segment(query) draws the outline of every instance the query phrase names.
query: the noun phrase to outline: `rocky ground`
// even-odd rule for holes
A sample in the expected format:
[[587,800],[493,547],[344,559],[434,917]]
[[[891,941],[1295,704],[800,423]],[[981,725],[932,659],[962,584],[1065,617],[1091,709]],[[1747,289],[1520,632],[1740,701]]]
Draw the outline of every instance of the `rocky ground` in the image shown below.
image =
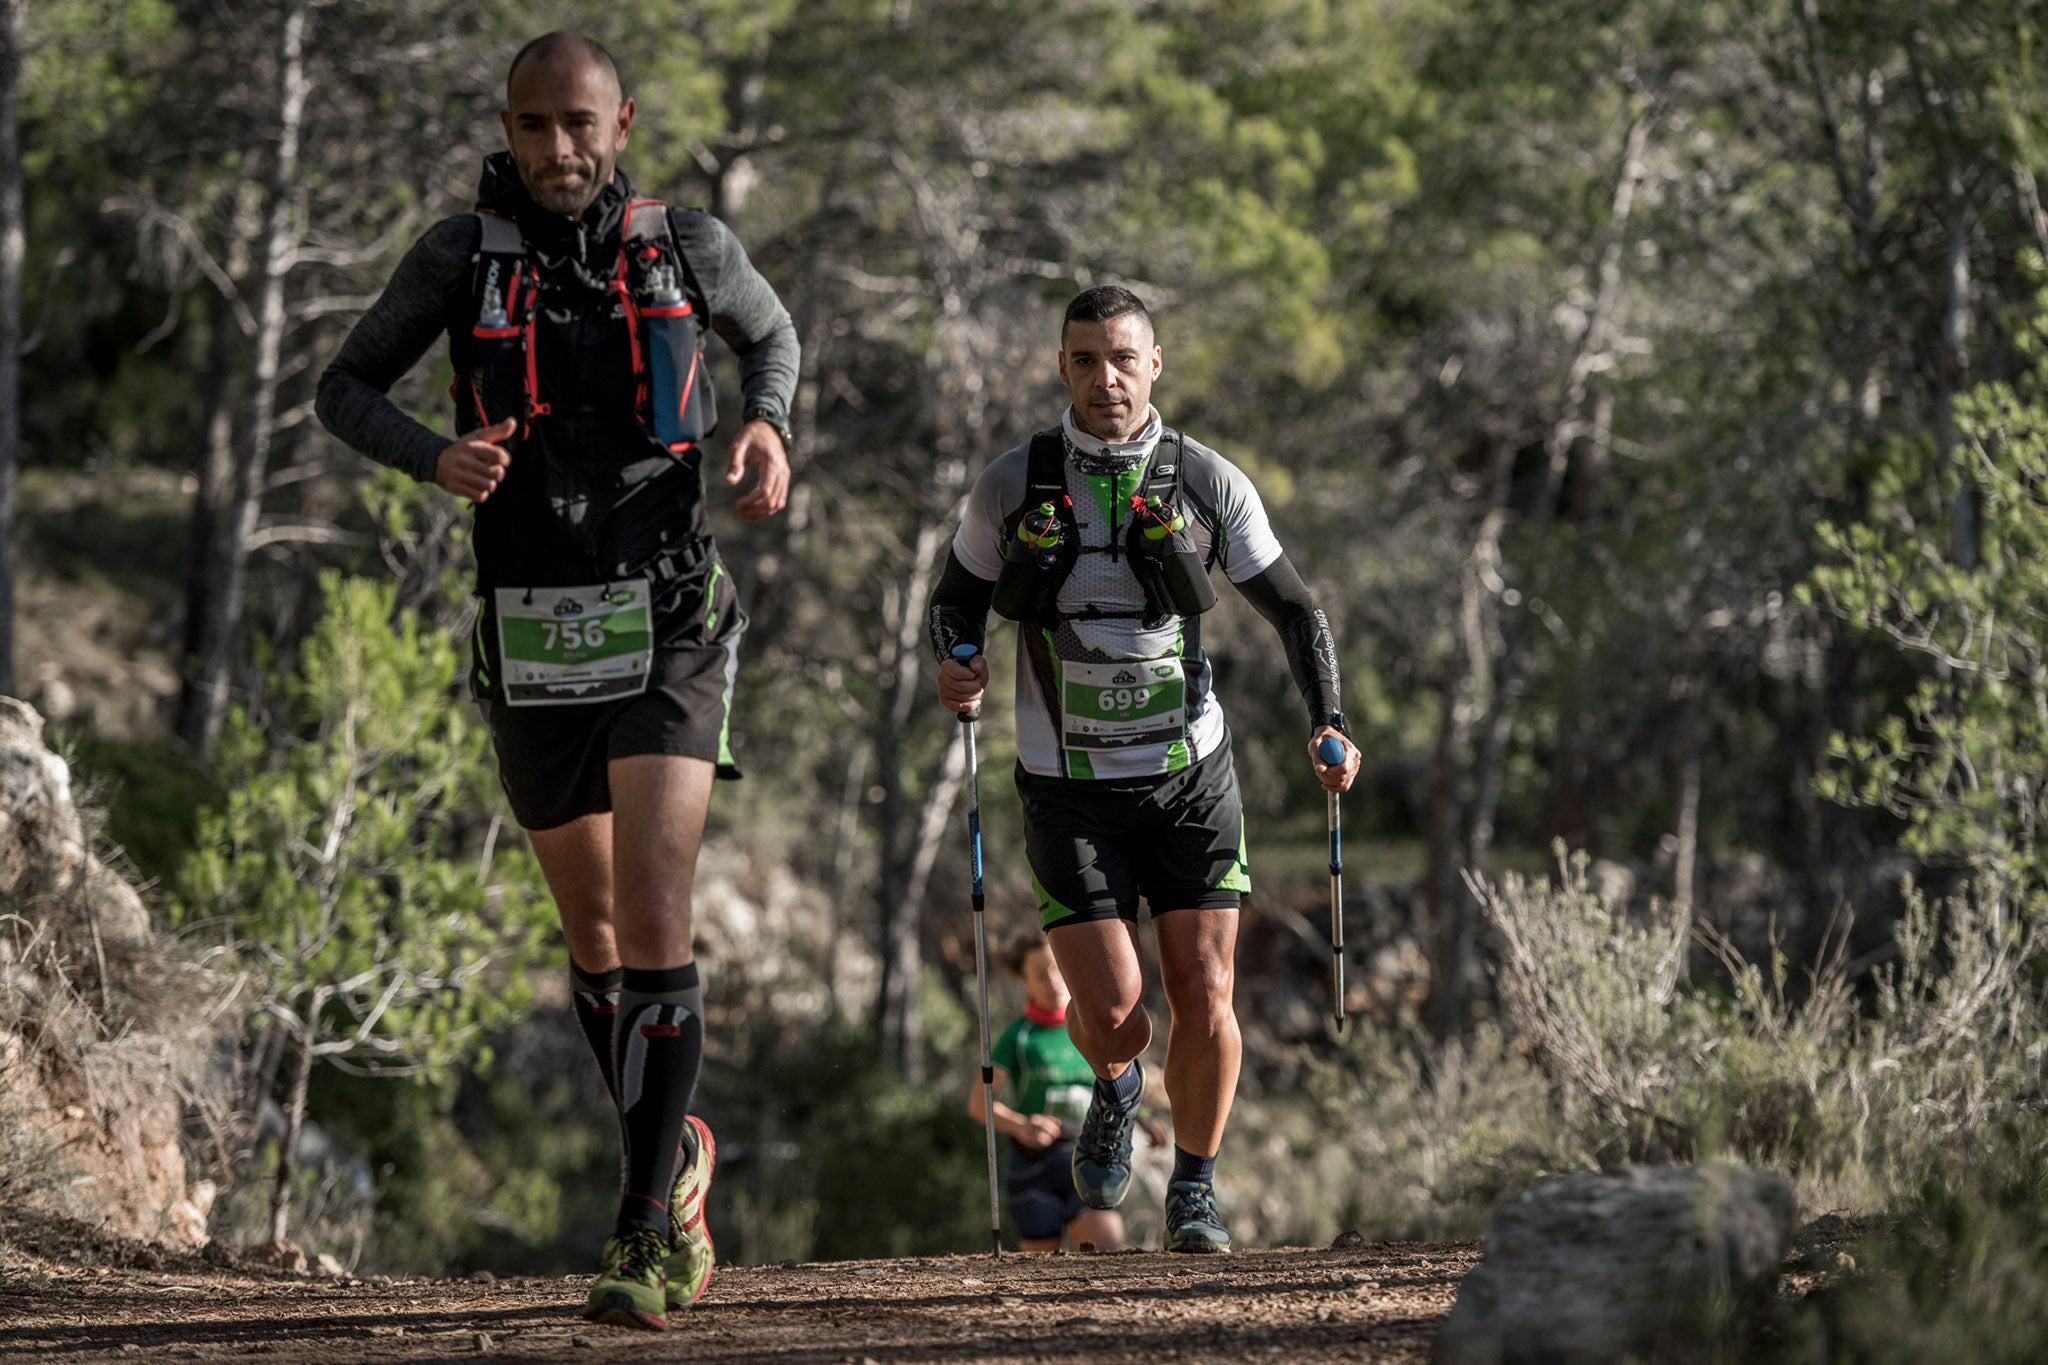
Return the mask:
[[68,1360],[214,1360],[258,1355],[270,1360],[410,1362],[450,1359],[743,1361],[792,1365],[863,1365],[867,1362],[1100,1362],[1104,1365],[1154,1365],[1161,1361],[1421,1362],[1463,1276],[1479,1261],[1477,1244],[1363,1244],[1326,1250],[1268,1249],[1206,1259],[1128,1252],[1111,1255],[969,1256],[719,1268],[704,1299],[664,1335],[590,1326],[577,1317],[588,1277],[386,1281],[211,1264],[200,1255],[108,1238],[64,1220],[38,1219],[0,1228],[0,1356]]

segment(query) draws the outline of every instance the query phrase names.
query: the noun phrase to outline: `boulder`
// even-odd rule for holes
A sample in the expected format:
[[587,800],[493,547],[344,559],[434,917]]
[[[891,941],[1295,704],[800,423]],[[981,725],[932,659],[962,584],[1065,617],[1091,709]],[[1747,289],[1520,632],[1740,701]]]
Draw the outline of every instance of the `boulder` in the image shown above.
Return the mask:
[[148,910],[137,890],[93,856],[65,762],[43,744],[43,717],[21,700],[0,696],[0,911],[8,912],[0,924],[0,1115],[21,1126],[61,1170],[65,1197],[107,1229],[128,1238],[155,1239],[169,1229],[182,1240],[202,1243],[210,1191],[189,1187],[182,1143],[184,1113],[179,1054],[200,1047],[189,988],[203,984],[152,931]]
[[85,867],[86,850],[82,827],[72,802],[68,767],[42,743],[43,717],[19,699],[0,696],[0,895],[26,888],[24,884],[46,881],[55,890],[67,889]]
[[1797,1206],[1788,1183],[1775,1172],[1736,1165],[1700,1167],[1631,1167],[1548,1178],[1498,1212],[1487,1234],[1484,1263],[1466,1278],[1434,1347],[1436,1365],[1512,1365],[1516,1362],[1605,1362],[1632,1356],[1659,1360],[1681,1356],[1770,1296],[1793,1233]]

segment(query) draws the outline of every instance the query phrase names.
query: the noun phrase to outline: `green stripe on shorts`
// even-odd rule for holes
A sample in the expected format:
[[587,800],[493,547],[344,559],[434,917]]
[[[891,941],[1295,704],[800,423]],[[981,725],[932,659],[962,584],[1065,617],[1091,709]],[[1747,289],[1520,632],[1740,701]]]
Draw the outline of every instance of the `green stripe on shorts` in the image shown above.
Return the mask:
[[1032,879],[1032,885],[1036,898],[1042,928],[1047,929],[1075,915],[1075,911],[1059,902],[1042,884],[1034,872]]
[[1244,829],[1241,818],[1239,847],[1236,859],[1217,885],[1216,889],[1237,891],[1246,894],[1252,889],[1248,866],[1248,856]]

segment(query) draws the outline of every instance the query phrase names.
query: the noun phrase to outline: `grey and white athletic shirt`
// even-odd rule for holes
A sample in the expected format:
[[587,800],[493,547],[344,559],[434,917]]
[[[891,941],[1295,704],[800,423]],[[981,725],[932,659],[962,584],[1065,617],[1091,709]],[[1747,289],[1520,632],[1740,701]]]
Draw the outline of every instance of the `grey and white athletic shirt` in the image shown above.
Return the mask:
[[[1112,446],[1079,430],[1070,407],[1062,419],[1067,448],[1066,475],[1083,549],[1058,596],[1062,624],[1051,632],[1031,623],[1021,625],[1017,676],[1019,757],[1027,770],[1041,775],[1104,779],[1143,777],[1177,771],[1217,750],[1227,733],[1222,708],[1211,689],[1212,671],[1199,641],[1199,618],[1172,618],[1154,630],[1141,627],[1144,596],[1123,549],[1132,500],[1154,459],[1180,460],[1180,503],[1205,562],[1213,560],[1233,583],[1254,577],[1283,556],[1257,492],[1247,475],[1216,452],[1192,440],[1161,442],[1163,426],[1156,409],[1136,439]],[[994,460],[976,482],[952,547],[959,564],[980,579],[994,581],[1002,568],[1003,524],[1027,497],[1028,441]],[[1051,668],[1033,667],[1033,651]],[[1100,619],[1088,612],[1130,613]]]

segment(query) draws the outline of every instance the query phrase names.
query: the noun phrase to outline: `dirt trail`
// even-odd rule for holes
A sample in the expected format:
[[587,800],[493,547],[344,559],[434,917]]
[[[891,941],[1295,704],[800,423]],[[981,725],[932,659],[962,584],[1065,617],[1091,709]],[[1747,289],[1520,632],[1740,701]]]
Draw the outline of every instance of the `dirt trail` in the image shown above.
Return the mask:
[[705,1298],[662,1335],[589,1326],[577,1317],[589,1278],[367,1282],[242,1268],[223,1270],[155,1248],[52,1246],[48,1227],[36,1234],[10,1228],[0,1285],[0,1356],[61,1360],[209,1360],[253,1356],[289,1362],[474,1360],[751,1362],[757,1365],[890,1365],[894,1362],[1100,1362],[1110,1365],[1155,1365],[1161,1361],[1419,1362],[1479,1252],[1476,1244],[1377,1244],[1339,1250],[1267,1250],[1200,1258],[1150,1253],[1040,1257],[952,1257],[718,1269]]

